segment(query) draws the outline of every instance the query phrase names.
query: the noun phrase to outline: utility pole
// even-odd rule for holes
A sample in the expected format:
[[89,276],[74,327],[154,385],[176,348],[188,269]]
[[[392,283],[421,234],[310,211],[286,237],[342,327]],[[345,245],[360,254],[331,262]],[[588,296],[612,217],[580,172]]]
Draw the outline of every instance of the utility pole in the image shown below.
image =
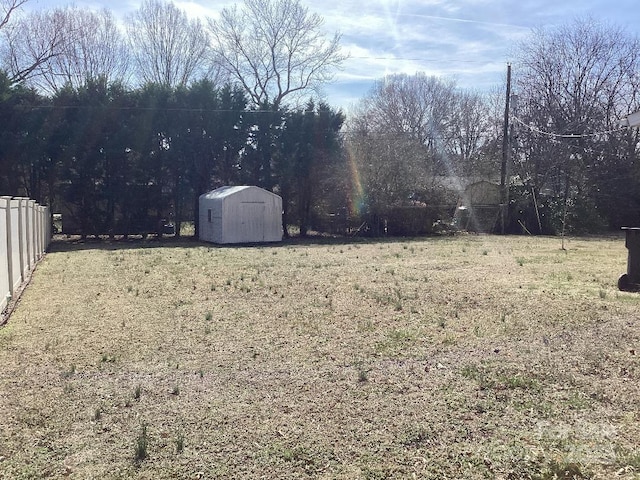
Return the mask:
[[509,119],[510,107],[511,85],[511,66],[510,62],[507,66],[507,75],[506,98],[504,117],[501,172],[501,183],[500,187],[501,195],[500,213],[501,223],[501,234],[505,234],[505,226],[507,222],[509,195],[509,183],[507,177],[507,167],[509,156]]

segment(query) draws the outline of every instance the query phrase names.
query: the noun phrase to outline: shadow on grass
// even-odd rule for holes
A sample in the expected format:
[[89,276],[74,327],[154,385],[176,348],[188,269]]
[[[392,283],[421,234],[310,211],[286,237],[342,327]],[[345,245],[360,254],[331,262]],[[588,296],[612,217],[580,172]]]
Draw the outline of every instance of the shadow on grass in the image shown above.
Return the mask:
[[321,235],[310,235],[305,237],[293,236],[284,239],[280,242],[262,243],[219,244],[202,241],[192,236],[162,236],[150,235],[145,238],[141,236],[116,236],[112,238],[108,236],[100,236],[84,238],[77,236],[55,235],[49,247],[49,252],[62,252],[92,250],[122,250],[137,249],[205,247],[218,249],[239,248],[285,248],[293,246],[329,245],[342,246],[361,244],[394,244],[428,240],[441,241],[457,237],[459,235],[435,235],[419,237],[368,237],[356,236],[352,237]]

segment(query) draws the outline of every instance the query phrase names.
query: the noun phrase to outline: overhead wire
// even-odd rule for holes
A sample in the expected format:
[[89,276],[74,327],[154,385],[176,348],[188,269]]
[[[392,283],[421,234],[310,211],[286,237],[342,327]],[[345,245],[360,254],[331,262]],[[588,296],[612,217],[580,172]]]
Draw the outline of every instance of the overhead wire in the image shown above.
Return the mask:
[[560,134],[552,132],[545,131],[538,128],[532,125],[526,123],[517,117],[515,116],[511,116],[516,122],[534,132],[551,138],[574,139],[594,137],[612,134],[621,131],[626,130],[629,126],[621,126],[620,128],[607,130],[605,131],[588,133],[578,134]]

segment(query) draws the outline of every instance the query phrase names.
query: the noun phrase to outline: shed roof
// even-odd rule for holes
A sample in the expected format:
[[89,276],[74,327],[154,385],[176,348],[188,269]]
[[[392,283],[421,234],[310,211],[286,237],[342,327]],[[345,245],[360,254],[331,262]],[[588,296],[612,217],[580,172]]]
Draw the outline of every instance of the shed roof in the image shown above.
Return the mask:
[[202,196],[209,199],[214,199],[226,197],[242,191],[253,187],[249,186],[224,186],[206,193]]

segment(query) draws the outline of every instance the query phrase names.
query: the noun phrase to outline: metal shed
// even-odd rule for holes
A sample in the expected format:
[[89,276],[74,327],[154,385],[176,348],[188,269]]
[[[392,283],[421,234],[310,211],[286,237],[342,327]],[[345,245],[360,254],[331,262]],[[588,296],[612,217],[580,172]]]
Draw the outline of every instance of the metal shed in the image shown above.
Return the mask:
[[273,242],[279,242],[283,238],[282,215],[282,200],[280,196],[256,186],[225,186],[199,196],[199,240],[222,244]]

